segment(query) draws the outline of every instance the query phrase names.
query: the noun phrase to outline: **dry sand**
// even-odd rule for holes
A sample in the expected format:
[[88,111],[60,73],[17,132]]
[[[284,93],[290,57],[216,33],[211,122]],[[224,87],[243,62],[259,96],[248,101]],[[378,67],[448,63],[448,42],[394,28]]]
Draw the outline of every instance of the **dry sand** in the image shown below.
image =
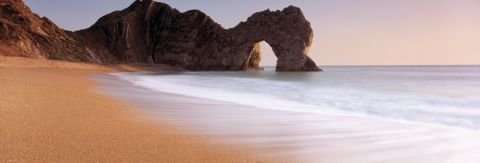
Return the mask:
[[174,134],[172,127],[155,125],[133,116],[133,109],[131,105],[110,97],[95,93],[96,84],[86,78],[90,75],[102,72],[137,69],[130,66],[105,66],[52,61],[5,57],[0,57],[0,162],[142,162],[265,162],[242,148],[213,146],[203,142],[203,138],[190,135]]

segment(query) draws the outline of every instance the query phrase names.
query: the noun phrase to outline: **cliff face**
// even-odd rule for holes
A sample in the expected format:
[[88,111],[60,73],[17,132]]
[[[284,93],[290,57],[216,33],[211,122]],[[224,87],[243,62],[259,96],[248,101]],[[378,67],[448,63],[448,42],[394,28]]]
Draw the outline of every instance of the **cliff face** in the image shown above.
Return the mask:
[[[282,71],[318,71],[319,69],[313,61],[307,56],[308,50],[312,42],[313,33],[309,23],[299,8],[291,6],[286,8],[282,11],[265,11],[256,13],[249,18],[232,29],[224,29],[205,14],[197,10],[188,11],[183,13],[165,4],[148,0],[137,0],[129,7],[121,11],[116,11],[101,18],[89,28],[75,32],[66,32],[60,29],[45,18],[41,18],[31,13],[28,8],[24,9],[25,13],[19,15],[26,15],[33,25],[20,24],[23,35],[13,38],[9,36],[0,38],[11,42],[27,40],[31,41],[33,49],[38,49],[37,56],[70,60],[77,60],[101,63],[157,63],[174,65],[193,70],[243,70],[258,69],[261,57],[259,42],[266,41],[273,49],[278,59],[277,70]],[[9,20],[4,22],[3,16],[4,8],[2,5],[2,15],[0,32],[3,34],[14,29],[8,26],[4,29],[2,24],[19,25],[18,20],[11,20],[16,16],[7,16]],[[0,0],[0,4],[13,2],[22,3],[17,0]],[[28,56],[32,50],[24,50],[25,55]],[[46,35],[36,30],[42,29]],[[19,45],[15,48],[26,49]],[[59,56],[71,56],[63,58]]]
[[17,56],[37,58],[57,59],[75,61],[93,61],[80,44],[65,31],[59,28],[46,17],[41,18],[35,14],[20,0],[0,0],[0,55]]

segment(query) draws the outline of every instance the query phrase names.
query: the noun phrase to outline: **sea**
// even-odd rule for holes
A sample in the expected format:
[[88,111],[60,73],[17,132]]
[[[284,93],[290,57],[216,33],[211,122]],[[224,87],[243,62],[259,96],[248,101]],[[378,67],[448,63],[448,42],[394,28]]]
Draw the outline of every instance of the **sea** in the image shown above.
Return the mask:
[[110,74],[111,78],[128,83],[135,87],[154,92],[211,102],[191,102],[192,106],[208,106],[201,109],[180,111],[171,110],[165,111],[161,104],[154,102],[165,96],[151,97],[150,109],[190,126],[199,132],[228,137],[225,142],[251,145],[267,149],[283,149],[275,153],[264,153],[275,157],[297,158],[305,162],[480,162],[480,66],[324,66],[322,72],[276,72],[274,67],[265,67],[265,71],[231,72],[194,72],[118,73]]

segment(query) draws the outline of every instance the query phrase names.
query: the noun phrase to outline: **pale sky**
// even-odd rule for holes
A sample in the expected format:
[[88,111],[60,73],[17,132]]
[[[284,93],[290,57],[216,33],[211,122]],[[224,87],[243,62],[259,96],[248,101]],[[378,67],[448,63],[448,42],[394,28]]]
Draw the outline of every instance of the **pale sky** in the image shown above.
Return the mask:
[[[312,24],[315,34],[314,42],[309,55],[320,65],[421,65],[444,64],[480,64],[480,0],[163,0],[167,3],[181,11],[186,11],[192,9],[200,9],[226,28],[233,27],[241,21],[246,20],[252,13],[270,8],[272,10],[281,9],[291,4],[302,8],[306,17]],[[115,10],[120,10],[127,7],[134,0],[25,0],[34,12],[42,16],[47,16],[62,28],[69,30],[76,30],[89,27],[100,17]],[[262,65],[274,65],[276,59],[269,46],[264,45]]]

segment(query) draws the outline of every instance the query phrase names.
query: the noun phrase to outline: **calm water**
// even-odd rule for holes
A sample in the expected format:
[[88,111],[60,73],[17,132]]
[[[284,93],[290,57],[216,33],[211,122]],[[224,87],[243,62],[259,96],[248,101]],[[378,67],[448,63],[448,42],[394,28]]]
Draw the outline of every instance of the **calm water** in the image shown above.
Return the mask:
[[132,101],[147,109],[142,111],[150,116],[180,124],[199,134],[222,137],[214,142],[245,144],[261,151],[256,153],[262,155],[299,160],[300,162],[363,163],[407,162],[412,163],[434,162],[439,163],[480,163],[480,93],[480,66],[421,66],[419,67],[323,67],[326,72],[274,72],[272,68],[259,72],[183,72],[147,73],[122,73],[97,78],[109,93]]
[[325,72],[319,73],[304,72],[306,73],[274,72],[272,67],[262,72],[190,72],[155,74],[142,74],[123,76],[123,79],[129,80],[140,86],[154,90],[190,96],[229,102],[269,109],[287,110],[297,112],[319,113],[341,115],[354,115],[425,123],[476,130],[480,130],[480,66],[420,66],[418,67],[324,67]]

